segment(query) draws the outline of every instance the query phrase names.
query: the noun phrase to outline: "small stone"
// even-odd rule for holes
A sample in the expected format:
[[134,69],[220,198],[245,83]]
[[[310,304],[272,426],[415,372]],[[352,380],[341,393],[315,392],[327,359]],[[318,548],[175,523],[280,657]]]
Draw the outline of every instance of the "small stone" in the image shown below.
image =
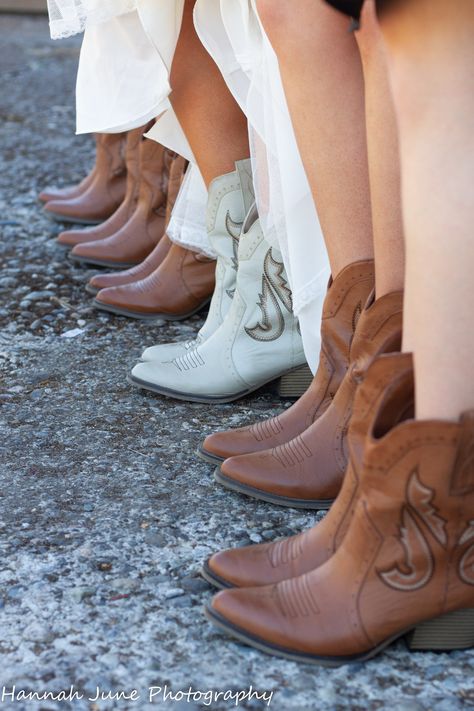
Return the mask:
[[70,590],[70,594],[72,598],[75,602],[81,602],[86,599],[91,597],[95,594],[96,590],[91,587],[75,587]]
[[180,584],[185,591],[189,593],[200,593],[209,589],[209,584],[205,580],[201,578],[192,577],[188,577],[180,580]]
[[37,301],[54,296],[54,292],[50,290],[45,290],[41,291],[34,291],[27,294],[26,299],[27,300],[31,302]]
[[10,588],[7,592],[7,597],[12,600],[17,600],[22,598],[24,591],[25,590],[23,586],[19,585],[15,585]]
[[184,590],[177,588],[172,588],[167,590],[163,592],[163,597],[168,600],[176,598],[181,596],[185,594]]
[[97,567],[99,571],[107,572],[111,570],[113,566],[111,562],[107,561],[101,561],[97,563]]
[[110,582],[111,586],[114,591],[121,592],[129,593],[135,590],[139,587],[139,581],[135,579],[127,578],[118,578]]
[[161,548],[166,546],[169,542],[169,537],[157,532],[153,531],[146,531],[145,539],[147,544]]

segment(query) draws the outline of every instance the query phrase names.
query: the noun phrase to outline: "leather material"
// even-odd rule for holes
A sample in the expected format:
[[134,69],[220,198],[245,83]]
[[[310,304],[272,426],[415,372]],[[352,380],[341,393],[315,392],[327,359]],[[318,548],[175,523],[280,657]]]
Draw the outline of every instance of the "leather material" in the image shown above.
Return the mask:
[[95,176],[95,165],[91,170],[78,184],[61,188],[55,188],[54,186],[48,187],[39,193],[38,198],[41,202],[46,203],[52,201],[69,200],[74,199],[83,194],[93,181]]
[[135,314],[152,315],[173,319],[184,318],[200,309],[208,302],[214,287],[215,261],[173,243],[171,244],[163,261],[149,276],[133,283],[101,290],[96,297],[94,304],[104,307],[112,307]]
[[177,393],[184,399],[200,398],[205,399],[237,398],[305,363],[305,358],[297,321],[292,312],[292,298],[280,254],[265,241],[258,218],[247,231],[244,223],[238,246],[238,265],[236,285],[231,306],[219,328],[205,342],[169,363],[141,362],[132,369],[131,379],[141,386],[145,383],[172,397]]
[[358,497],[359,475],[362,462],[365,439],[371,427],[377,402],[384,396],[388,387],[395,387],[402,380],[411,382],[413,366],[411,356],[407,354],[403,356],[390,354],[377,357],[362,377],[357,389],[347,439],[348,463],[341,490],[326,516],[313,527],[302,533],[278,541],[226,550],[213,555],[206,563],[212,574],[229,586],[249,587],[273,584],[309,572],[327,561],[336,551],[345,535]]
[[[359,318],[350,350],[350,366],[335,396],[327,410],[299,436],[272,449],[226,459],[221,466],[221,472],[226,478],[278,498],[326,502],[330,503],[339,493],[348,463],[347,435],[358,379],[376,354],[400,349],[402,328],[403,294],[398,292],[386,295],[375,301],[370,297]],[[290,501],[281,500],[282,504],[291,505]]]
[[359,316],[374,284],[374,264],[372,260],[354,263],[342,270],[335,279],[330,281],[323,309],[321,329],[321,353],[317,371],[309,389],[298,401],[281,414],[250,426],[215,433],[206,438],[203,445],[203,450],[224,459],[233,456],[266,450],[289,441],[304,431],[326,410],[333,398],[348,368],[350,346]]
[[52,187],[45,188],[38,196],[39,201],[46,203],[50,201],[75,199],[86,191],[93,181],[95,177],[97,168],[97,152],[99,148],[99,134],[94,134],[96,146],[96,156],[94,165],[90,171],[78,184],[62,188]]
[[473,544],[474,476],[473,456],[474,412],[465,413],[459,422],[410,420],[400,423],[393,417],[394,407],[397,417],[403,402],[413,398],[413,389],[404,383],[397,392],[389,389],[377,409],[375,420],[366,439],[360,477],[359,494],[348,530],[336,552],[327,562],[308,573],[273,585],[224,591],[213,598],[212,611],[250,644],[259,644],[269,651],[276,645],[279,653],[304,656],[313,661],[338,663],[370,656],[392,640],[425,621],[434,620],[450,612],[474,607]]
[[215,274],[215,286],[206,320],[195,339],[175,343],[155,345],[146,349],[142,355],[142,360],[162,362],[170,361],[186,353],[202,343],[217,330],[230,306],[235,288],[237,269],[237,253],[241,227],[245,217],[254,200],[254,195],[250,159],[236,162],[236,170],[213,180],[209,187],[206,217],[209,241],[217,255]]
[[150,253],[164,234],[166,214],[166,198],[168,183],[168,169],[171,159],[169,151],[153,140],[145,139],[141,142],[139,155],[140,175],[139,194],[136,208],[129,220],[123,227],[111,236],[101,240],[78,245],[71,252],[72,257],[81,261],[114,266],[128,266],[142,262]]
[[118,134],[98,134],[97,141],[96,166],[94,178],[86,190],[75,198],[49,201],[44,208],[44,212],[53,217],[59,217],[65,221],[80,222],[82,220],[99,222],[107,219],[115,212],[122,202],[125,195],[127,178],[125,160],[125,149],[126,133]]
[[99,240],[110,236],[120,229],[129,220],[135,209],[138,197],[139,175],[139,149],[146,126],[142,126],[127,133],[125,156],[127,175],[126,190],[124,200],[118,208],[109,219],[99,225],[79,230],[70,230],[62,232],[58,235],[57,242],[63,245],[73,247],[78,244]]
[[[166,256],[172,243],[166,233],[145,260],[130,269],[109,274],[98,274],[89,281],[90,290],[97,290],[134,283],[149,276],[159,267]],[[166,229],[183,180],[187,164],[181,157],[175,154],[170,161],[166,208],[165,229]]]

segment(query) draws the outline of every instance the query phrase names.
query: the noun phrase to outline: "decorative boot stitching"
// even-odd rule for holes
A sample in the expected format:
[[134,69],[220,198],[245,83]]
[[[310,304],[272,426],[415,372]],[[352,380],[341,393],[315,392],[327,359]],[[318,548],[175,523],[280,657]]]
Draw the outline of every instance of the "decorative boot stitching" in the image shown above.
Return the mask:
[[283,426],[280,421],[278,416],[265,421],[256,423],[249,428],[249,432],[252,434],[256,441],[261,442],[274,436],[277,435],[283,431]]
[[298,437],[273,449],[272,452],[273,457],[285,468],[293,467],[297,464],[301,464],[306,459],[308,459],[314,455],[304,442],[301,436]]
[[300,617],[308,617],[315,614],[319,614],[320,610],[315,600],[306,574],[286,581],[284,581],[276,586],[278,598],[283,615],[288,618],[293,619]]
[[172,362],[178,370],[182,372],[197,368],[205,365],[205,362],[197,349],[192,349],[182,356],[173,360]]
[[300,535],[290,537],[277,542],[268,548],[268,558],[270,563],[273,568],[277,568],[282,565],[286,565],[291,561],[295,560],[304,553],[302,544],[303,534],[298,534]]
[[406,496],[406,502],[402,508],[398,539],[404,551],[405,559],[402,570],[397,564],[389,570],[377,572],[385,584],[395,590],[412,591],[421,589],[428,583],[434,573],[434,558],[429,544],[419,524],[419,520],[423,521],[437,541],[444,547],[447,543],[446,522],[438,513],[432,502],[436,493],[420,481],[418,472],[416,469],[411,475],[408,482]]
[[[271,247],[265,255],[262,282],[262,289],[257,304],[262,312],[262,320],[253,328],[245,327],[246,332],[252,339],[263,342],[270,342],[276,340],[283,334],[285,327],[285,320],[280,306],[279,299],[288,312],[292,313],[292,295],[284,275],[284,264],[274,259]],[[270,304],[273,309],[273,319],[270,313]]]

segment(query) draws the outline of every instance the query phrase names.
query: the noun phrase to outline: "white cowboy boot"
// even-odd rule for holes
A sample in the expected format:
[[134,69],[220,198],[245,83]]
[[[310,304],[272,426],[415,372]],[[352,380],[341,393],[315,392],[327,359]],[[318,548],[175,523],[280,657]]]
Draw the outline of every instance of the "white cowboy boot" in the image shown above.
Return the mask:
[[292,298],[280,254],[266,242],[254,208],[244,223],[238,247],[238,268],[235,293],[229,310],[219,328],[204,342],[169,362],[161,363],[157,361],[138,363],[128,378],[133,385],[175,398],[189,401],[223,403],[238,399],[275,380],[279,380],[280,393],[286,396],[299,395],[311,376],[305,358],[297,320],[292,312]]
[[215,287],[206,320],[195,339],[174,343],[157,345],[147,348],[140,357],[142,361],[156,361],[161,362],[173,360],[202,343],[217,330],[230,307],[235,289],[238,259],[238,244],[244,218],[254,201],[254,193],[250,159],[236,162],[236,171],[218,177],[210,183],[207,207],[207,231],[209,240],[217,255]]

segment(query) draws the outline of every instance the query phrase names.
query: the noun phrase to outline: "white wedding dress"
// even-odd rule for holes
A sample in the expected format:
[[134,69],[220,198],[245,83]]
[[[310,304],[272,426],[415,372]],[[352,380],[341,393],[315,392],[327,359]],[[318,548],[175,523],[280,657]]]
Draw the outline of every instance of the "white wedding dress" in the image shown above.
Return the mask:
[[[197,0],[195,8],[195,25],[201,40],[218,65],[232,93],[248,118],[252,158],[258,207],[267,240],[281,248],[293,292],[294,310],[299,319],[307,359],[314,371],[320,351],[319,325],[329,272],[328,261],[317,214],[298,150],[282,86],[277,59],[260,22],[254,0]],[[63,37],[85,30],[77,81],[77,129],[79,133],[124,131],[143,124],[153,117],[160,117],[149,135],[189,159],[192,165],[176,205],[170,227],[170,237],[176,241],[213,255],[206,238],[204,220],[206,191],[189,146],[169,102],[169,73],[180,27],[184,0],[49,0],[52,37]]]

